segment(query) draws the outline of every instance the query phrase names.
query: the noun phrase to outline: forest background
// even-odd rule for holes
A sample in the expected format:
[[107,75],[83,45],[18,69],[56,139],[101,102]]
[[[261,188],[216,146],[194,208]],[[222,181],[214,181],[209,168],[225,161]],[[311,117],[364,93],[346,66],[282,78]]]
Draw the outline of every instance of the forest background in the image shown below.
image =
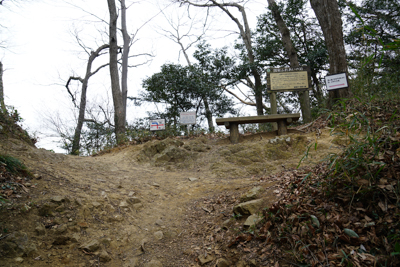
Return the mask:
[[[123,51],[130,50],[127,83],[128,87],[126,141],[140,142],[149,136],[148,118],[166,118],[168,126],[167,134],[181,134],[178,115],[180,111],[197,110],[199,124],[194,128],[199,132],[214,132],[211,116],[270,114],[271,110],[269,95],[266,90],[265,74],[267,68],[288,67],[294,64],[277,19],[277,13],[286,25],[297,59],[297,64],[311,66],[312,89],[309,98],[311,109],[310,118],[302,117],[305,122],[316,117],[330,107],[328,94],[324,89],[324,76],[332,70],[329,61],[329,53],[321,27],[308,1],[293,0],[289,1],[237,1],[231,6],[226,6],[227,12],[220,6],[208,7],[197,7],[193,5],[225,4],[229,2],[197,1],[191,4],[186,1],[143,1],[126,3],[129,50],[122,47],[123,34],[118,37],[117,60],[122,63]],[[1,40],[5,101],[16,120],[25,119],[24,124],[33,137],[39,139],[39,146],[56,150],[54,144],[45,141],[50,137],[55,137],[60,146],[68,152],[76,154],[89,154],[116,144],[118,139],[115,134],[115,114],[111,97],[111,81],[108,66],[108,52],[111,48],[109,25],[111,10],[103,3],[88,1],[68,1],[34,3],[29,1],[1,1]],[[347,60],[352,95],[359,97],[381,96],[389,98],[399,93],[399,58],[398,41],[400,34],[399,16],[400,4],[396,1],[383,1],[367,0],[354,2],[346,1],[322,1],[337,3],[343,25],[343,37]],[[87,86],[88,93],[79,149],[74,151],[73,146],[82,99],[81,94],[84,85],[78,78],[84,77],[89,56],[103,45],[94,64]],[[279,113],[300,112],[302,97],[294,93],[282,93],[277,96]],[[254,59],[249,54],[244,33],[249,34]],[[246,18],[249,23],[250,32],[245,30],[239,36],[240,24],[246,28]],[[117,1],[115,14],[122,16],[121,1]],[[255,70],[260,73],[261,84],[257,85]],[[123,25],[119,21],[117,25],[122,29]],[[263,130],[256,127],[247,130]]]

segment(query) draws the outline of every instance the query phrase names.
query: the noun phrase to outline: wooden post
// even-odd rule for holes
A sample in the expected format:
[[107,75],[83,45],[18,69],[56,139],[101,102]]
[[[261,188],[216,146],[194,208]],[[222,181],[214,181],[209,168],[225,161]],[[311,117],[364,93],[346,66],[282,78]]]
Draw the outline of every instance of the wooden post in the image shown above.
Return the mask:
[[239,132],[238,125],[240,124],[236,123],[232,123],[231,121],[230,126],[230,140],[232,144],[236,144],[239,143]]
[[278,123],[278,136],[282,135],[286,135],[287,133],[287,125],[286,120],[279,120]]
[[[271,110],[271,114],[277,114],[277,107],[276,92],[271,92],[270,97]],[[273,122],[272,124],[274,132],[275,131],[279,128],[278,127],[277,123]]]

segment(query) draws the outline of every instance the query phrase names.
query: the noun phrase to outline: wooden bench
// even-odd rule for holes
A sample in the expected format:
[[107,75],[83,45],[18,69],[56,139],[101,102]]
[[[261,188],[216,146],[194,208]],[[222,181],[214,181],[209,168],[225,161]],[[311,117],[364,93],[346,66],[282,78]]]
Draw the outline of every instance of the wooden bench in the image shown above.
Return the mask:
[[299,120],[301,114],[298,113],[294,114],[277,114],[273,115],[253,116],[241,117],[221,118],[217,118],[216,121],[217,125],[225,125],[226,128],[230,130],[230,137],[231,143],[235,144],[239,143],[239,134],[238,125],[241,124],[260,123],[273,122],[277,122],[278,126],[278,135],[283,135],[287,134],[287,125],[295,121]]

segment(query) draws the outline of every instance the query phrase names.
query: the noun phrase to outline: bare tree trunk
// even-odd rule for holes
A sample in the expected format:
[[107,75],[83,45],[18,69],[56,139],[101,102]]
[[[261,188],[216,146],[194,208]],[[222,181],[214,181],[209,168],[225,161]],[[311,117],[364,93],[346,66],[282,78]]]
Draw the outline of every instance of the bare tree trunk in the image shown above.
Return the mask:
[[212,113],[209,106],[208,100],[205,96],[203,99],[203,100],[206,112],[206,116],[209,128],[209,132],[211,133],[214,132],[215,129],[213,123],[212,117]]
[[[298,56],[290,37],[290,32],[286,24],[281,15],[275,0],[268,0],[269,7],[271,10],[276,23],[278,27],[282,37],[282,41],[286,51],[287,52],[291,67],[299,67]],[[298,92],[299,100],[301,108],[303,120],[306,123],[311,122],[311,112],[310,107],[309,92],[308,91],[304,92]]]
[[77,80],[82,83],[81,92],[81,97],[79,107],[79,112],[77,125],[75,129],[71,152],[72,155],[79,155],[80,145],[80,141],[82,129],[85,118],[86,102],[86,98],[89,78],[96,73],[102,68],[109,64],[102,65],[93,72],[91,72],[92,64],[95,58],[99,55],[102,50],[107,48],[110,46],[107,44],[101,46],[95,51],[91,51],[87,64],[86,73],[84,78],[78,77],[70,77],[67,82],[66,87],[70,93],[69,87],[69,83],[73,80]]
[[5,114],[6,112],[6,108],[4,100],[4,95],[3,78],[3,65],[1,61],[0,62],[0,103],[1,113]]
[[118,144],[125,142],[125,119],[124,108],[121,90],[120,89],[119,77],[118,66],[118,55],[117,32],[117,22],[118,16],[115,3],[115,0],[107,0],[108,4],[109,12],[110,16],[109,31],[109,49],[110,59],[109,63],[111,80],[111,86],[113,98],[114,108],[114,115],[115,129],[116,139]]
[[121,24],[122,30],[121,28],[123,39],[122,64],[121,85],[122,92],[123,112],[123,116],[125,121],[126,119],[127,97],[128,87],[127,83],[128,71],[128,59],[130,47],[130,43],[131,39],[128,33],[126,21],[126,9],[125,0],[121,0]]
[[[310,0],[311,5],[316,15],[324,35],[326,46],[328,50],[330,67],[329,74],[348,73],[345,48],[344,45],[343,36],[342,21],[337,0]],[[328,108],[331,108],[336,101],[342,98],[346,98],[350,96],[350,89],[341,89],[329,91]]]

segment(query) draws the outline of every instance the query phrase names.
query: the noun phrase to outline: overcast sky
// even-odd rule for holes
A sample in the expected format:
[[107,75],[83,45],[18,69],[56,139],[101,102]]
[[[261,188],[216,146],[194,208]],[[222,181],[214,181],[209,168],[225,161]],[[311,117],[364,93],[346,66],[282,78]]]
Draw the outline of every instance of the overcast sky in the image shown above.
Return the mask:
[[[43,121],[43,117],[50,115],[73,119],[71,115],[71,99],[63,85],[70,75],[83,76],[88,57],[78,45],[73,33],[78,31],[79,37],[86,46],[94,50],[107,41],[108,25],[100,20],[108,21],[107,0],[72,0],[68,1],[56,0],[29,1],[17,6],[10,6],[7,0],[0,7],[1,41],[6,40],[8,49],[0,49],[0,57],[5,69],[3,78],[4,82],[6,105],[13,105],[24,119],[23,126],[31,133],[35,133],[40,138],[37,146],[62,152],[52,140],[46,137],[49,133],[47,125]],[[141,88],[142,80],[159,71],[161,65],[168,62],[186,64],[183,56],[179,54],[179,46],[161,34],[166,30],[172,30],[164,16],[176,20],[180,15],[182,23],[196,20],[203,21],[205,10],[197,8],[190,8],[190,20],[187,15],[182,16],[188,9],[179,7],[168,0],[147,0],[145,1],[136,1],[128,8],[128,30],[132,33],[137,32],[135,44],[131,48],[131,54],[151,53],[154,57],[137,57],[131,64],[139,64],[151,59],[148,64],[129,70],[128,96],[137,96]],[[210,25],[206,38],[214,48],[233,45],[237,35],[228,34],[237,30],[236,25],[218,9],[214,9],[209,19]],[[108,69],[103,69],[89,84],[89,99],[106,99],[109,86]],[[256,16],[265,11],[266,1],[253,0],[246,3],[248,17],[252,30],[256,25]],[[146,109],[155,109],[154,105],[144,105],[137,107],[130,103],[128,107],[128,120],[145,116]],[[194,47],[188,51],[190,55],[195,51]],[[189,39],[182,41],[187,44]],[[183,32],[188,28],[182,27]],[[127,0],[127,4],[134,2]]]

